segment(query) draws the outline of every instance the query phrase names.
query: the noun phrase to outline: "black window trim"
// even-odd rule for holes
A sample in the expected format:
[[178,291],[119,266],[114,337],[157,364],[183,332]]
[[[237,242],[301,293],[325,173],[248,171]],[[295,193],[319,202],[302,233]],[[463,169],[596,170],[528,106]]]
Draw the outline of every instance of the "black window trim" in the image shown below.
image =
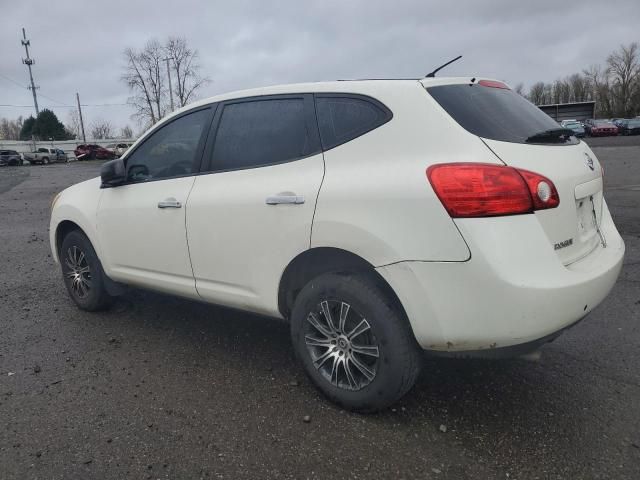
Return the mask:
[[[313,98],[313,93],[301,93],[271,94],[235,98],[219,102],[219,107],[215,113],[208,137],[207,143],[204,150],[200,174],[213,174],[252,169],[262,168],[299,161],[322,153],[320,138],[316,117],[315,108],[315,102]],[[311,144],[310,153],[306,155],[278,162],[265,163],[260,165],[239,167],[226,169],[216,169],[212,162],[212,155],[220,122],[225,106],[234,104],[261,101],[277,100],[283,99],[303,99],[305,121],[311,138],[309,139]]]
[[142,184],[179,178],[195,176],[201,174],[201,164],[204,150],[209,133],[211,124],[218,108],[218,102],[208,104],[199,106],[181,113],[172,118],[170,121],[158,124],[144,136],[133,150],[127,152],[127,155],[121,159],[125,164],[125,172],[129,173],[126,164],[130,156],[134,154],[147,140],[162,128],[187,115],[204,110],[210,110],[207,118],[197,146],[192,167],[192,172],[185,174],[159,178],[154,178],[136,181],[126,181],[117,186]]
[[[382,110],[385,115],[384,120],[359,134],[356,136],[330,146],[322,145],[323,153],[339,146],[352,141],[384,125],[393,119],[393,112],[383,103],[379,100],[368,95],[354,93],[336,92],[322,92],[320,93],[314,93],[314,106],[317,112],[317,105],[316,100],[320,98],[347,98],[356,99],[370,103]],[[317,120],[317,113],[316,114],[316,121],[319,130],[319,123]]]

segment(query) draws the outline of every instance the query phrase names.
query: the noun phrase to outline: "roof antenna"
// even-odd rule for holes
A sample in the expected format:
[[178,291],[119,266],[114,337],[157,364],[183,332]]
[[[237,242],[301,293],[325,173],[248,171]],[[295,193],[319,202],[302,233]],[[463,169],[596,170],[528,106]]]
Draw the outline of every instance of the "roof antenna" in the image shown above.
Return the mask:
[[462,58],[462,55],[459,55],[459,56],[442,65],[434,70],[430,73],[425,76],[425,78],[433,78],[437,72],[454,62]]

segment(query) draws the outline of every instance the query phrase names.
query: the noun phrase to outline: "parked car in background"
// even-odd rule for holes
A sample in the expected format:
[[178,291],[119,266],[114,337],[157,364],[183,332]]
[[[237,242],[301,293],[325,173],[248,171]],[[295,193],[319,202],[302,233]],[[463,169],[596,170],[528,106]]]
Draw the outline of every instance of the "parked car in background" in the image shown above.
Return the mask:
[[0,150],[0,166],[17,166],[23,163],[21,156],[17,151],[11,150]]
[[78,160],[101,159],[112,159],[116,157],[115,153],[99,145],[93,144],[79,144],[74,151],[75,156]]
[[68,162],[68,158],[65,152],[60,149],[54,148],[39,148],[32,152],[24,153],[23,156],[24,160],[28,161],[32,164],[46,164],[60,162]]
[[582,123],[576,120],[566,120],[561,122],[561,126],[565,128],[571,129],[574,133],[576,137],[585,137],[585,129]]
[[588,119],[584,122],[586,134],[589,136],[614,136],[618,135],[618,127],[614,124],[607,120]]
[[640,117],[635,119],[623,119],[618,122],[618,130],[620,135],[640,135]]
[[56,195],[51,206],[50,239],[53,259],[59,263],[67,291],[80,310],[102,310],[128,284],[289,320],[294,351],[307,374],[320,390],[343,407],[361,411],[379,410],[399,399],[416,381],[422,362],[422,349],[453,357],[522,355],[557,337],[602,302],[615,283],[623,262],[624,245],[604,200],[602,169],[591,148],[501,81],[465,77],[409,80],[341,81],[270,87],[228,94],[197,102],[159,121],[125,156],[102,165],[101,176],[73,186]]
[[118,157],[122,156],[126,151],[127,149],[133,145],[133,143],[113,143],[115,144],[110,144],[105,147],[107,149],[114,153],[115,156]]

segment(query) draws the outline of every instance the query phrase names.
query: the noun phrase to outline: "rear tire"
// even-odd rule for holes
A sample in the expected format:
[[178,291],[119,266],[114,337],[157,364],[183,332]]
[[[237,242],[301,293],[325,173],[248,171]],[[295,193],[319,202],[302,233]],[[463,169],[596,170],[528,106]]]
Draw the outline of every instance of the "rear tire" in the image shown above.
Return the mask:
[[363,275],[328,273],[315,278],[303,288],[296,299],[291,316],[291,333],[294,349],[306,373],[319,390],[334,402],[346,409],[362,412],[373,412],[391,405],[407,393],[414,384],[419,373],[422,361],[422,354],[406,318],[378,286],[370,279]]
[[107,292],[105,284],[105,275],[100,262],[88,238],[81,231],[75,230],[66,235],[63,240],[60,251],[60,261],[64,282],[70,297],[79,308],[86,311],[96,311],[105,309],[110,305],[113,299]]

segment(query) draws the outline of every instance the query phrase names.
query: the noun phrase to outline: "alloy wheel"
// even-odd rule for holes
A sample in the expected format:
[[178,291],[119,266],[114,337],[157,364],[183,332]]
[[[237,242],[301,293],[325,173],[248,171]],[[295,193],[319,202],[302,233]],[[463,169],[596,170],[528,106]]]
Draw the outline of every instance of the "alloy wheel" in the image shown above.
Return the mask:
[[375,378],[377,373],[380,354],[377,340],[368,321],[347,302],[333,300],[323,300],[318,304],[316,309],[308,314],[305,324],[305,344],[314,366],[326,380],[335,386],[346,390],[357,391],[369,385]]
[[88,264],[86,255],[80,248],[74,245],[68,248],[66,253],[65,262],[67,268],[65,275],[71,283],[71,288],[74,294],[79,298],[87,298],[92,287],[92,280],[90,268]]

